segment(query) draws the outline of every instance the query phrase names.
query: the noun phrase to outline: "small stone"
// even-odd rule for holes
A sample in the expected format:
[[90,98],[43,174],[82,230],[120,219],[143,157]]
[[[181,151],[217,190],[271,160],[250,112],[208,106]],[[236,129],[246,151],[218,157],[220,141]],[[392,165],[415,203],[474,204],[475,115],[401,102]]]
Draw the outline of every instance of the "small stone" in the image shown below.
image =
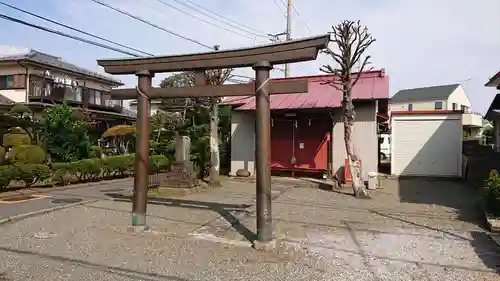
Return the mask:
[[34,234],[34,238],[41,239],[46,239],[57,236],[58,235],[54,233],[44,232],[38,232]]

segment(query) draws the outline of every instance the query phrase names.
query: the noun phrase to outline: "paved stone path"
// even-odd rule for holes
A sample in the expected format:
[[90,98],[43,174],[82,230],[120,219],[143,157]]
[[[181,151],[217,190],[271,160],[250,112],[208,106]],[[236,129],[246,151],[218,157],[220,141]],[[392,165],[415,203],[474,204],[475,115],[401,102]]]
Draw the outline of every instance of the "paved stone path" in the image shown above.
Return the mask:
[[[126,232],[130,222],[130,204],[125,197],[116,195],[117,201],[103,200],[30,218],[14,223],[0,225],[0,272],[5,271],[6,280],[219,280],[448,280],[499,280],[498,267],[500,252],[478,224],[481,220],[472,203],[473,193],[459,182],[415,180],[383,182],[383,189],[372,192],[373,200],[362,200],[340,193],[315,189],[293,187],[293,183],[273,183],[273,210],[275,235],[278,239],[276,251],[258,252],[248,246],[255,230],[254,199],[255,188],[253,183],[227,182],[224,187],[176,199],[153,199],[148,206],[148,225],[152,228],[151,232],[136,234]],[[97,187],[100,195],[103,189],[114,189],[109,186]]]

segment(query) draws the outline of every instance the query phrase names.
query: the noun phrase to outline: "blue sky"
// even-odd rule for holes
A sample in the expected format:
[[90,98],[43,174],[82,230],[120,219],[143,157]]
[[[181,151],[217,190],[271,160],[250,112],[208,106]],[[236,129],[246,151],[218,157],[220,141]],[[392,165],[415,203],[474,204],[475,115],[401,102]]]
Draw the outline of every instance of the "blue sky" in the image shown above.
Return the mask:
[[[471,1],[467,0],[383,0],[379,1],[367,0],[352,1],[326,0],[292,0],[300,15],[294,14],[292,34],[293,38],[322,34],[330,31],[332,25],[344,19],[360,20],[366,25],[377,40],[368,51],[375,68],[385,68],[391,80],[391,95],[401,89],[416,87],[457,83],[462,83],[472,103],[472,109],[484,113],[496,93],[494,89],[483,87],[489,78],[500,69],[500,39],[498,35],[500,0]],[[3,1],[81,29],[154,54],[163,55],[205,51],[203,47],[153,28],[88,0],[3,0]],[[158,25],[189,37],[209,46],[219,44],[223,48],[232,48],[267,43],[265,38],[246,38],[209,25],[166,6],[155,0],[101,0],[111,5],[148,19]],[[121,57],[121,54],[3,20],[0,20],[0,53],[11,51],[13,47],[19,50],[31,48],[62,57],[66,60],[95,71],[102,72],[95,59]],[[283,16],[273,0],[191,0],[232,19],[266,33],[276,33],[284,31],[286,23]],[[291,75],[316,75],[320,66],[329,62],[327,58],[321,56],[317,61],[291,65]],[[0,5],[0,13],[21,18],[27,21],[54,28],[61,28]],[[136,81],[134,76],[118,77],[129,86],[135,86]],[[241,69],[237,73],[249,76],[253,73],[248,69]],[[182,9],[187,9],[171,0],[161,0]],[[158,75],[153,82],[158,84],[165,75]],[[274,76],[282,76],[282,72],[274,71]],[[189,11],[194,15],[205,17],[193,11]],[[275,0],[280,5],[282,0]]]

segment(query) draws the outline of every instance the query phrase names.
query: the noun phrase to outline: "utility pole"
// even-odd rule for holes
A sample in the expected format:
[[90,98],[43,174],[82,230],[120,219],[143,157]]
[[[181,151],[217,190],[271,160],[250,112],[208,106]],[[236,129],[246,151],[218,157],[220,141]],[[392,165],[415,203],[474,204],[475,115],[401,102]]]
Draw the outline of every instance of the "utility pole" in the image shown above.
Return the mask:
[[[286,18],[287,22],[286,31],[286,41],[292,40],[291,39],[291,23],[292,5],[292,0],[287,0],[287,11]],[[289,66],[288,64],[285,64],[285,77],[287,77],[290,75],[290,71]]]

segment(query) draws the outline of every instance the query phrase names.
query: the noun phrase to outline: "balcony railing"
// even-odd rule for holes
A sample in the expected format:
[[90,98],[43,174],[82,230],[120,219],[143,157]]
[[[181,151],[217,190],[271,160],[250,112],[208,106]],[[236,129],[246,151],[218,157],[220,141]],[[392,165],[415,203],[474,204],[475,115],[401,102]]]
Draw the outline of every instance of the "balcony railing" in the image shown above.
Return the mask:
[[476,127],[482,127],[483,118],[481,114],[474,112],[466,112],[468,113],[464,113],[462,119],[462,124],[463,126]]

